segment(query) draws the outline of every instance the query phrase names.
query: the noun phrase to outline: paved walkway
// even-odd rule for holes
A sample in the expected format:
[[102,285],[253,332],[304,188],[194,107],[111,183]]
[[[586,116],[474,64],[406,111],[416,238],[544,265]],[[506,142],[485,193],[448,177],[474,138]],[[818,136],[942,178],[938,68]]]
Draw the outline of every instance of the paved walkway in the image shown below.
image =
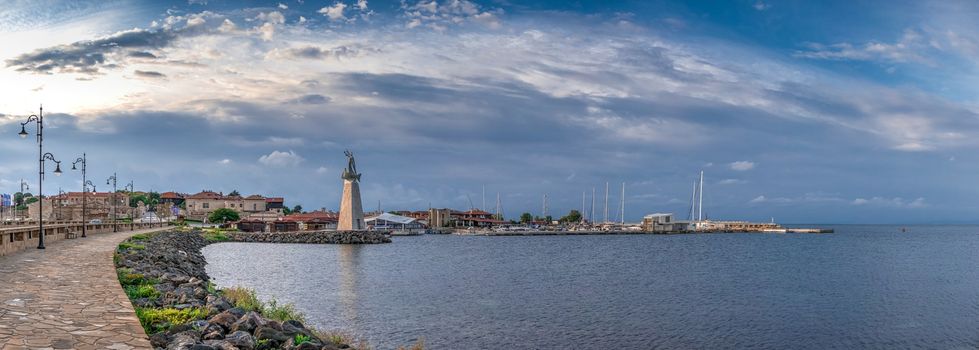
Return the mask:
[[132,234],[160,230],[156,228],[126,232],[98,234],[87,237],[55,242],[47,246],[46,250],[29,249],[0,258],[0,350],[22,349],[152,349],[127,297],[118,282],[112,259],[113,251],[120,242]]

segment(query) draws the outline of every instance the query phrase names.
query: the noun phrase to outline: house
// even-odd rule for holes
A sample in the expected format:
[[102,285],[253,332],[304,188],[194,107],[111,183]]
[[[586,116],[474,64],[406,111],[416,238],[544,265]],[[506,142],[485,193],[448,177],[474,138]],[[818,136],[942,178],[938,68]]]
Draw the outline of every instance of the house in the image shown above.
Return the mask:
[[303,231],[336,230],[339,219],[339,213],[327,211],[312,211],[312,212],[292,214],[282,218],[282,221],[289,221],[296,222],[298,225],[297,230]]
[[423,232],[426,227],[416,219],[410,217],[388,213],[383,213],[379,215],[365,219],[365,221],[369,229],[383,231],[399,231],[404,233]]
[[266,210],[271,211],[275,211],[282,212],[284,207],[284,199],[280,197],[269,197],[265,199],[266,203]]
[[236,196],[227,196],[219,192],[209,191],[205,190],[195,194],[184,197],[188,216],[205,217],[218,208],[228,208],[244,214],[266,212],[268,200],[264,197],[259,195],[253,195],[246,197]]
[[453,216],[453,221],[456,227],[490,227],[503,224],[505,221],[494,218],[493,214],[477,209],[472,209]]
[[170,204],[178,207],[184,203],[184,195],[179,193],[173,192],[165,192],[160,195],[160,202],[166,207],[171,206],[165,204]]
[[672,213],[655,213],[644,216],[641,225],[641,230],[648,232],[676,232],[686,230],[688,224],[685,222],[680,222],[674,221]]

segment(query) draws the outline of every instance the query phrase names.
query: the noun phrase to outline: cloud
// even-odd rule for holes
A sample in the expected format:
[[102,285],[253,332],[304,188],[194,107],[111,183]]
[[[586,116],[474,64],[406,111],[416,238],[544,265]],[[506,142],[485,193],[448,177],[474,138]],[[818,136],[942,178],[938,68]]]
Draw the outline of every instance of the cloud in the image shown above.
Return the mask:
[[274,151],[270,154],[261,156],[258,161],[263,164],[269,166],[281,167],[284,166],[296,166],[304,160],[301,156],[297,155],[294,151],[291,150],[287,152],[279,151]]
[[288,5],[282,3],[278,3],[278,8],[283,10],[287,10],[289,8]]
[[342,2],[335,2],[332,6],[328,6],[324,7],[317,11],[319,13],[325,16],[331,21],[346,21],[347,19],[344,14],[344,10],[346,9],[347,5]]
[[433,0],[420,0],[411,4],[402,0],[403,17],[407,19],[406,28],[426,27],[438,31],[444,31],[450,26],[458,25],[468,22],[479,23],[491,29],[498,29],[501,25],[499,17],[504,13],[502,9],[495,9],[485,10],[477,3],[467,0],[456,0],[440,2]]
[[293,101],[294,103],[303,104],[308,104],[312,105],[325,104],[331,101],[329,97],[318,94],[309,94],[298,98]]
[[179,38],[197,36],[206,31],[204,27],[204,18],[214,14],[206,12],[187,16],[168,17],[162,28],[155,30],[137,28],[118,32],[95,40],[80,41],[69,44],[40,49],[20,55],[6,61],[6,65],[19,71],[40,74],[65,73],[74,73],[98,76],[103,68],[115,68],[125,65],[127,57],[142,58],[152,58],[146,50],[155,50],[167,47]]
[[759,11],[763,11],[768,9],[772,6],[760,0],[754,3],[753,8]]
[[729,164],[729,165],[732,170],[739,171],[745,171],[753,169],[755,167],[755,163],[750,161],[736,161]]
[[228,165],[232,163],[232,160],[228,159],[223,159],[217,162],[220,164],[223,165]]
[[857,206],[876,206],[883,207],[906,208],[923,208],[928,206],[928,205],[923,197],[919,197],[910,201],[899,197],[888,198],[886,197],[873,197],[868,199],[862,198],[856,198],[850,203]]
[[166,75],[162,73],[154,71],[149,71],[135,70],[134,73],[137,77],[145,78],[158,79],[166,78]]
[[892,43],[873,41],[862,44],[842,43],[827,45],[815,43],[808,43],[808,50],[801,50],[796,52],[794,56],[812,59],[832,60],[874,61],[900,63],[914,62],[921,63],[931,63],[925,56],[926,51],[934,49],[934,42],[927,39],[918,30],[906,29],[900,39]]
[[326,174],[331,171],[328,168],[324,166],[321,166],[316,169],[316,173],[319,174]]
[[718,185],[729,185],[742,184],[746,183],[746,181],[739,179],[723,179],[717,182]]
[[280,48],[273,49],[266,55],[266,59],[274,59],[278,58],[291,59],[320,59],[331,58],[336,59],[356,57],[366,53],[378,53],[380,50],[362,46],[354,46],[342,45],[331,48],[325,48],[317,46],[304,46],[280,49]]

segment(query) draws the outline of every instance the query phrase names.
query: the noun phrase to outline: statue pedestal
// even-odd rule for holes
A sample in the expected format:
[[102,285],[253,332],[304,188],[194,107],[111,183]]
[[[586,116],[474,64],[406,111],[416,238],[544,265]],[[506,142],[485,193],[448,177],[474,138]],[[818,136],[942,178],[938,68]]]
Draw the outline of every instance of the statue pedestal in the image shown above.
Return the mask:
[[340,206],[339,220],[337,230],[340,231],[353,231],[366,230],[367,228],[364,217],[362,206],[361,196],[359,188],[359,182],[355,180],[344,179],[344,184]]

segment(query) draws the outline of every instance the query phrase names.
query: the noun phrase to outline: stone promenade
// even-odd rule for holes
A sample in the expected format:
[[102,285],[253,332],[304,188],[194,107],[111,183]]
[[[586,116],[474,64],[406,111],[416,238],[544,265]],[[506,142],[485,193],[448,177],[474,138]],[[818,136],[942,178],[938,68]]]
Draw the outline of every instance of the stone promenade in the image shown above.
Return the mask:
[[29,249],[0,258],[0,350],[17,349],[152,349],[129,301],[117,280],[112,258],[114,250],[121,241],[134,234],[162,229],[156,229],[99,234],[83,238],[59,241],[48,245],[46,250]]

